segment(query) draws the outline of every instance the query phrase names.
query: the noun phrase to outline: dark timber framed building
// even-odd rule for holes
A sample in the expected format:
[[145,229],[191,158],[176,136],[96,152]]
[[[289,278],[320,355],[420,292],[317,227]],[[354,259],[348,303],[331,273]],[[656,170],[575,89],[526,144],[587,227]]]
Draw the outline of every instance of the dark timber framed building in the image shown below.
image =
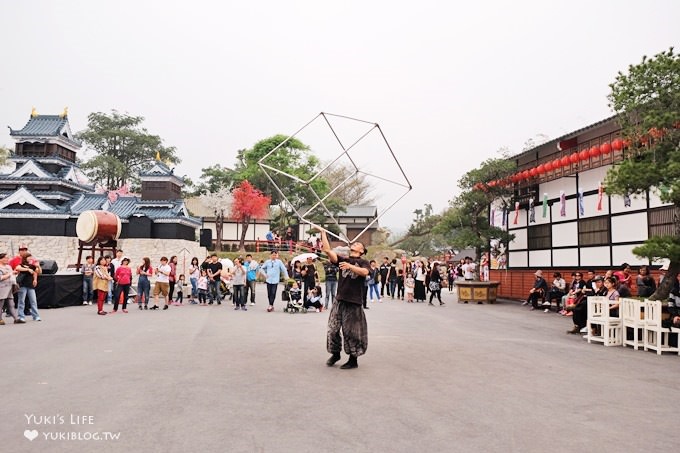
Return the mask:
[[498,260],[492,260],[491,280],[500,280],[499,296],[513,298],[525,298],[533,283],[535,270],[541,269],[550,283],[553,271],[560,271],[567,280],[572,271],[592,269],[602,273],[608,269],[617,269],[624,261],[633,266],[661,264],[636,257],[631,250],[653,235],[673,234],[673,222],[678,215],[675,206],[661,202],[658,188],[652,187],[641,196],[627,196],[609,195],[603,186],[608,170],[632,153],[625,146],[616,117],[611,117],[538,146],[511,158],[516,162],[519,173],[524,175],[513,180],[514,194],[510,208],[504,210],[499,202],[490,207],[491,221],[514,234],[515,238],[503,252],[507,264],[499,266]]

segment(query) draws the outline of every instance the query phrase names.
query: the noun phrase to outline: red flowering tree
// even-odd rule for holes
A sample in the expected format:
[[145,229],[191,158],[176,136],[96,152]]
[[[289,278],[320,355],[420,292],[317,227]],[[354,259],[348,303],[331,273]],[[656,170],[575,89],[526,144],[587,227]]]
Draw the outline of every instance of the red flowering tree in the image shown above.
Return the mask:
[[250,221],[255,218],[262,217],[266,214],[271,201],[271,198],[263,193],[252,185],[248,180],[244,180],[238,186],[233,189],[232,194],[231,217],[235,220],[241,223],[241,235],[239,245],[240,251],[245,251],[245,238]]

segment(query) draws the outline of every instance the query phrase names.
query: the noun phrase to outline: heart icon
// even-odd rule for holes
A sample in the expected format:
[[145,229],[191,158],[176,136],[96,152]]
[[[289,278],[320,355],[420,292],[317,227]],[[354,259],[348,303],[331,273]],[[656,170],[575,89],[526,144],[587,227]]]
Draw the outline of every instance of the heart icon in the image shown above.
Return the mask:
[[38,435],[39,434],[37,430],[25,430],[24,433],[24,435],[28,440],[33,441]]

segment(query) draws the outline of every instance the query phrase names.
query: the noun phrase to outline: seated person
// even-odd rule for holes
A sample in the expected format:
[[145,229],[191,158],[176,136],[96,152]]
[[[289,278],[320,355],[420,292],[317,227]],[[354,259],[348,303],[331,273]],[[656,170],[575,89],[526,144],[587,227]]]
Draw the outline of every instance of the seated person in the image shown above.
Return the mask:
[[632,296],[632,292],[628,284],[622,282],[618,280],[615,273],[612,277],[607,277],[609,278],[613,278],[616,282],[616,288],[620,296],[620,297],[624,297],[628,298]]
[[534,286],[530,289],[528,297],[524,305],[531,303],[532,307],[532,311],[538,308],[538,300],[544,298],[548,291],[547,283],[542,276],[542,271],[538,269],[535,273],[535,279]]
[[560,303],[562,298],[566,292],[566,281],[562,277],[560,272],[556,272],[552,275],[554,277],[551,288],[548,294],[548,301],[555,301],[558,308],[560,307]]
[[656,290],[656,283],[653,277],[650,275],[648,266],[641,266],[638,272],[638,275],[636,279],[637,288],[637,292],[639,297],[648,297],[652,295]]
[[[586,328],[588,315],[587,308],[587,303],[584,295],[582,295],[575,301],[578,303],[567,306],[573,315],[572,318],[573,325],[572,329],[567,331],[567,333],[576,334]],[[604,277],[600,276],[593,277],[592,283],[594,286],[594,295],[603,296],[607,294],[607,289],[604,285]]]
[[585,295],[586,284],[583,278],[583,274],[577,271],[574,275],[574,279],[571,284],[569,291],[562,299],[562,302],[564,309],[559,313],[565,316],[573,315],[572,311],[574,307],[581,303]]
[[586,282],[584,290],[584,294],[586,297],[590,296],[595,295],[595,286],[594,282],[595,274],[594,270],[589,270],[587,273],[587,278],[583,280]]
[[322,307],[321,300],[322,294],[320,286],[316,286],[309,290],[304,303],[303,307],[306,308],[315,307],[317,312],[322,312]]
[[289,290],[290,296],[290,301],[293,302],[299,302],[301,299],[301,290],[298,282],[294,280]]

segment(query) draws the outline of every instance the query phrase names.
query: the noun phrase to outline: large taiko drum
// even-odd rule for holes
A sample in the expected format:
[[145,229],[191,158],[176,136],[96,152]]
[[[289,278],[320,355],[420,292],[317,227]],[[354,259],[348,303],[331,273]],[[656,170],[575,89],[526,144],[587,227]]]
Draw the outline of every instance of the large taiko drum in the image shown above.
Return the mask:
[[116,214],[106,211],[99,210],[83,211],[77,219],[76,228],[76,232],[78,239],[85,243],[98,242],[103,243],[112,240],[117,240],[121,233],[121,220]]

